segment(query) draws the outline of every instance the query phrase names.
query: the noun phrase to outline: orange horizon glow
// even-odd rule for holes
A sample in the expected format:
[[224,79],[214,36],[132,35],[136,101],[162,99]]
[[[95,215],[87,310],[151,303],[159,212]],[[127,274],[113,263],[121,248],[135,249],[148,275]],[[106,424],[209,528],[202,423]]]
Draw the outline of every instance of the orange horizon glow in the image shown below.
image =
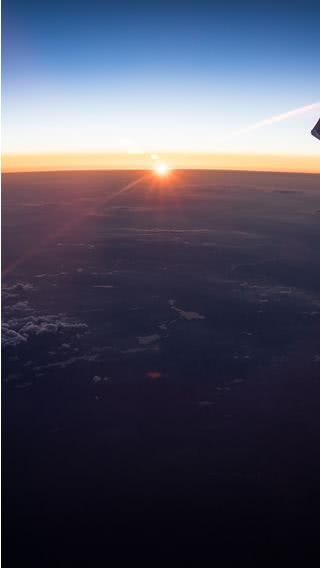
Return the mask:
[[166,175],[171,169],[166,163],[170,163],[174,169],[214,169],[239,170],[292,172],[301,173],[320,173],[320,155],[295,155],[235,154],[217,153],[213,154],[203,153],[173,153],[161,154],[161,163],[156,166],[150,163],[147,155],[143,154],[131,155],[125,154],[97,153],[62,153],[42,154],[3,154],[2,159],[2,173],[83,170],[155,170],[160,164],[165,166],[166,172],[154,172],[160,175]]

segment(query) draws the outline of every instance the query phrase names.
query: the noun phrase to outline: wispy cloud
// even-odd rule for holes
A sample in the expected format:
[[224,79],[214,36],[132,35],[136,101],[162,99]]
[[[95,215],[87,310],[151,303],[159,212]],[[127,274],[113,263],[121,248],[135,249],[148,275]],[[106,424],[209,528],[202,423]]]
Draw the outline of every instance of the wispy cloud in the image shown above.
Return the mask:
[[279,122],[313,111],[320,111],[320,101],[314,103],[297,108],[284,113],[279,114],[249,125],[248,126],[232,132],[230,136],[238,136],[245,133]]

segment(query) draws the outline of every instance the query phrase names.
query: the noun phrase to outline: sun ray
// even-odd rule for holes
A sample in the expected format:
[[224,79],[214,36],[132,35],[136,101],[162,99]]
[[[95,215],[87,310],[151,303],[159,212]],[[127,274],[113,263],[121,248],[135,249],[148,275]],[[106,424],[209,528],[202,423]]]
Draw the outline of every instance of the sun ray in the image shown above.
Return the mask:
[[[80,224],[85,217],[91,214],[95,213],[95,208],[88,209],[81,215],[69,220],[64,224],[58,228],[45,239],[42,243],[28,251],[24,254],[16,259],[2,270],[2,276],[6,276],[14,271],[18,267],[38,254],[51,242],[55,239],[69,232]],[[111,195],[105,200],[103,205],[107,205],[120,195],[132,189],[140,183],[148,178],[148,174],[144,174],[144,175],[127,184]]]

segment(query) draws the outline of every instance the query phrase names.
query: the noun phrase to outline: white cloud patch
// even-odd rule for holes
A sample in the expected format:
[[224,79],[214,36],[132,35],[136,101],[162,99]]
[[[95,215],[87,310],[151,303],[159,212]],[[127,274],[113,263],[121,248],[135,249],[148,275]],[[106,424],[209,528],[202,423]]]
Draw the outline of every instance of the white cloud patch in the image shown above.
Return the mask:
[[1,292],[3,300],[9,300],[13,298],[18,298],[25,295],[25,294],[34,290],[34,286],[32,284],[28,283],[20,282],[15,282],[17,283],[9,284],[3,284],[2,287]]
[[280,286],[249,282],[243,280],[240,284],[241,289],[247,292],[249,299],[259,303],[266,303],[269,301],[285,301],[290,298],[297,302],[308,305],[312,308],[309,313],[317,314],[319,312],[320,304],[320,300],[319,295],[314,294],[300,288],[294,287]]
[[191,320],[202,320],[206,317],[196,312],[183,310],[175,306],[175,300],[171,298],[168,302],[172,310],[176,311],[179,315],[182,318],[190,321]]
[[75,356],[63,361],[59,361],[45,365],[38,366],[34,368],[35,371],[39,371],[45,369],[57,367],[64,368],[70,366],[79,361],[93,362],[97,360],[97,355],[84,355],[82,356],[75,357],[77,356]]
[[4,285],[2,286],[2,290],[6,292],[28,292],[35,289],[33,285],[29,283],[17,282],[17,283],[10,285]]
[[9,346],[18,345],[32,339],[33,337],[45,334],[63,335],[65,334],[82,333],[86,331],[88,327],[86,323],[76,322],[71,320],[62,314],[41,316],[33,315],[26,316],[25,314],[22,318],[20,313],[20,317],[12,317],[2,324],[2,344],[4,347]]
[[111,285],[94,285],[91,287],[96,288],[107,289],[111,289],[115,286]]
[[180,317],[187,320],[202,320],[206,317],[196,312],[189,311],[185,311],[176,307],[173,306],[172,309],[179,313]]
[[154,343],[160,339],[160,336],[157,334],[153,334],[155,335],[145,336],[140,336],[137,338],[140,345],[149,345],[153,343]]
[[54,279],[60,276],[64,276],[68,274],[67,272],[63,271],[62,271],[58,273],[44,273],[35,275],[36,278],[41,279],[46,279],[44,278],[50,279]]
[[110,378],[106,376],[102,377],[97,375],[95,375],[92,380],[95,384],[102,382],[109,382],[110,380]]
[[20,301],[12,305],[5,306],[4,308],[4,312],[7,313],[28,313],[32,311],[32,309],[27,300],[23,301]]
[[8,328],[6,324],[3,324],[2,326],[1,341],[3,346],[16,346],[27,341],[26,337],[12,329]]

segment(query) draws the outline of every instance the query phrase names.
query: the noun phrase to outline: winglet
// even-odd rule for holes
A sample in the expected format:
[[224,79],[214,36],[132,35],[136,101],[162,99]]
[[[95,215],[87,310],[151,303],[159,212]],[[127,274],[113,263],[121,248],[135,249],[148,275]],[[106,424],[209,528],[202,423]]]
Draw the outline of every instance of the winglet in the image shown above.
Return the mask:
[[314,136],[318,139],[320,140],[320,118],[317,123],[312,130],[311,133]]

